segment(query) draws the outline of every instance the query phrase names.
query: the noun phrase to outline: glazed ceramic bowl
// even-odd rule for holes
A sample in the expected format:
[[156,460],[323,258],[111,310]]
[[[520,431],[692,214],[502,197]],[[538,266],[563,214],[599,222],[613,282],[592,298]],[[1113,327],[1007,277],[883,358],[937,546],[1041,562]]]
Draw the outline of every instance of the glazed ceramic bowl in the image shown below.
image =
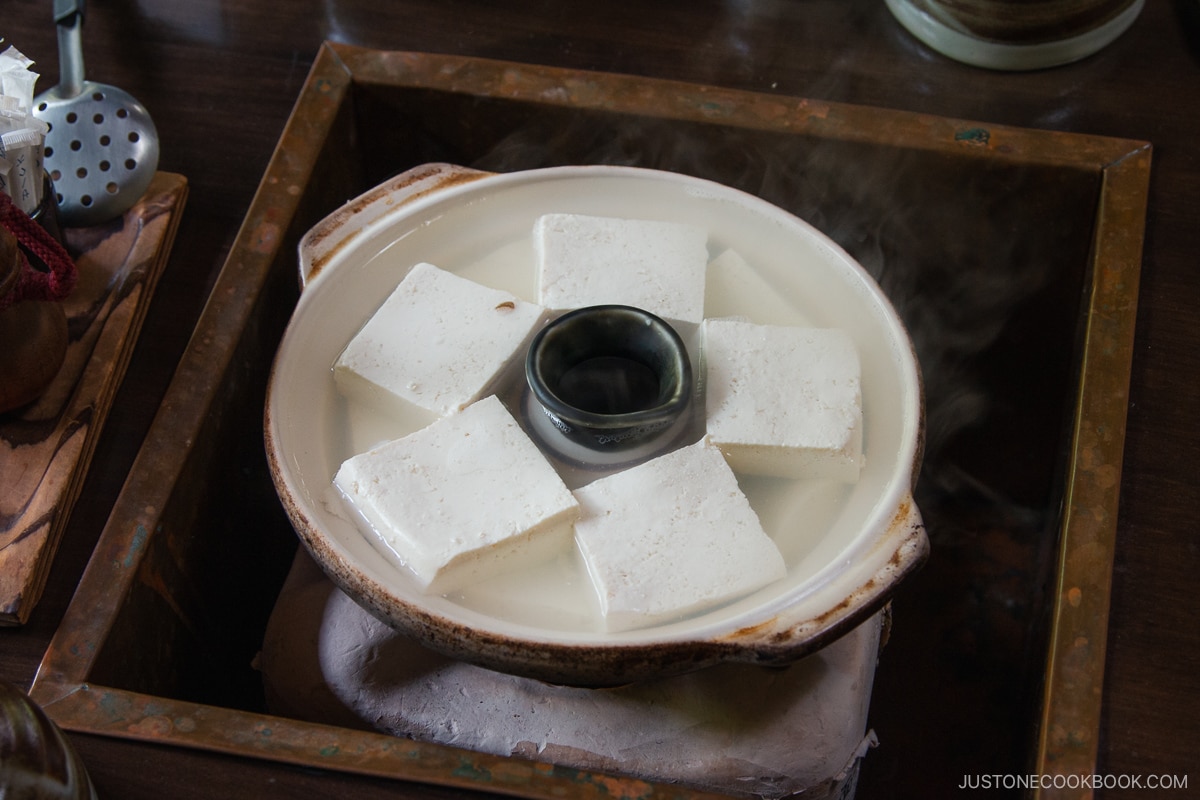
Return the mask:
[[[928,540],[911,492],[921,452],[923,412],[919,369],[907,334],[880,288],[850,256],[809,224],[749,194],[685,175],[627,167],[566,167],[493,175],[445,165],[429,165],[403,174],[346,205],[311,230],[300,245],[300,277],[304,288],[277,354],[269,385],[265,417],[265,443],[277,491],[302,542],[338,586],[377,617],[445,654],[499,670],[562,684],[601,686],[675,674],[725,661],[786,664],[818,649],[874,613],[927,554]],[[413,577],[375,548],[331,485],[341,461],[380,442],[421,428],[429,419],[387,417],[349,402],[336,390],[331,367],[343,348],[414,264],[423,261],[536,302],[532,231],[535,219],[549,212],[686,222],[707,228],[712,258],[706,285],[705,317],[741,316],[758,323],[841,328],[853,338],[861,363],[865,467],[856,483],[740,476],[738,483],[785,558],[787,576],[741,599],[693,616],[620,633],[605,632],[586,571],[573,554],[529,570],[518,570],[447,595],[423,595]],[[568,486],[587,480],[572,474]]]
[[543,327],[530,343],[525,360],[525,374],[535,412],[540,411],[551,423],[552,433],[538,437],[554,445],[560,437],[600,453],[634,450],[670,431],[688,408],[693,396],[691,358],[682,337],[667,321],[642,309],[617,304],[579,308],[566,312]]
[[1033,70],[1059,66],[1086,58],[1112,43],[1132,25],[1144,7],[1144,0],[886,0],[887,6],[899,22],[918,39],[940,53],[970,65],[999,70]]

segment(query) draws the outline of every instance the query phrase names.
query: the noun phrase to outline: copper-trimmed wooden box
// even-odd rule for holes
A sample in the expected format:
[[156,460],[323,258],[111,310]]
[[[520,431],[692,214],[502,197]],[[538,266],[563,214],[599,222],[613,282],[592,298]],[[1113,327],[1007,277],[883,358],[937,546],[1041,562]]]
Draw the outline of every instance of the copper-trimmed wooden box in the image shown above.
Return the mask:
[[307,228],[346,201],[401,170],[433,160],[498,171],[577,163],[632,164],[689,173],[748,190],[805,218],[833,237],[876,276],[911,331],[922,367],[927,401],[926,451],[916,495],[934,546],[929,563],[901,586],[893,602],[894,624],[876,675],[870,722],[883,744],[864,761],[860,794],[900,781],[909,793],[934,795],[947,774],[1091,774],[1095,767],[1117,506],[1151,152],[1144,142],[998,126],[895,111],[663,81],[448,56],[376,51],[327,43],[320,51],[201,319],[31,691],[56,722],[68,729],[342,770],[541,797],[622,791],[620,782],[598,782],[580,773],[267,715],[253,660],[297,542],[271,486],[262,447],[262,408],[268,367],[297,295],[296,243]]

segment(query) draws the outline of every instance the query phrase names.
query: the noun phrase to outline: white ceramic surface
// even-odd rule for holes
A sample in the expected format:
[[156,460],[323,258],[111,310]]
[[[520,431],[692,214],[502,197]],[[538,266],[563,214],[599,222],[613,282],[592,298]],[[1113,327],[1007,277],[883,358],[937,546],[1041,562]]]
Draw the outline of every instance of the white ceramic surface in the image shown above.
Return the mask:
[[[265,420],[266,445],[277,490],[303,542],[337,584],[376,616],[452,656],[502,670],[560,683],[602,685],[685,671],[721,661],[788,663],[822,646],[878,609],[901,578],[922,562],[929,545],[910,491],[920,456],[923,417],[919,371],[907,335],[886,298],[859,265],[818,230],[776,207],[731,188],[678,174],[624,167],[568,167],[495,175],[432,164],[398,177],[357,199],[314,228],[301,245],[302,295],[278,352],[270,383]],[[536,302],[531,233],[535,218],[551,211],[691,222],[708,228],[712,256],[732,247],[752,266],[754,274],[710,279],[706,317],[742,315],[756,322],[844,328],[856,342],[862,365],[866,465],[856,485],[741,477],[743,489],[785,556],[789,575],[754,594],[692,618],[623,633],[605,633],[598,623],[586,576],[570,555],[547,568],[511,575],[451,596],[423,596],[412,578],[371,544],[330,488],[340,461],[378,441],[424,424],[420,419],[394,422],[349,406],[335,388],[330,368],[340,351],[415,262],[424,261]]]

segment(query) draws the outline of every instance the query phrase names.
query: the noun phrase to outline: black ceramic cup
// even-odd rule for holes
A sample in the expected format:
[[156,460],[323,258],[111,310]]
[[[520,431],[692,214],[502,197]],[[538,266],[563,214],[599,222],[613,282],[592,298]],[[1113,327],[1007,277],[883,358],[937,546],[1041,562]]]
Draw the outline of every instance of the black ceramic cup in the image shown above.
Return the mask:
[[533,338],[526,357],[526,379],[537,405],[560,435],[593,451],[620,451],[636,447],[671,428],[688,407],[692,397],[692,369],[686,345],[669,323],[644,310],[622,305],[603,305],[575,309],[550,322]]

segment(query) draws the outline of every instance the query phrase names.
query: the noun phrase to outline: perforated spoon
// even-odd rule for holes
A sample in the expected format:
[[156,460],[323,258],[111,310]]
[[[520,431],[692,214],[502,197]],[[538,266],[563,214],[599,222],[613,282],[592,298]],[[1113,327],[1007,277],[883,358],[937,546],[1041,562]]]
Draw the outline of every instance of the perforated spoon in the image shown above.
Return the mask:
[[57,27],[60,67],[60,84],[35,98],[33,114],[50,125],[44,148],[44,165],[53,182],[63,223],[69,226],[87,226],[107,221],[124,213],[141,198],[154,176],[159,158],[159,137],[147,110],[132,96],[119,88],[84,80],[81,34],[84,14],[84,0],[54,0],[54,16]]

